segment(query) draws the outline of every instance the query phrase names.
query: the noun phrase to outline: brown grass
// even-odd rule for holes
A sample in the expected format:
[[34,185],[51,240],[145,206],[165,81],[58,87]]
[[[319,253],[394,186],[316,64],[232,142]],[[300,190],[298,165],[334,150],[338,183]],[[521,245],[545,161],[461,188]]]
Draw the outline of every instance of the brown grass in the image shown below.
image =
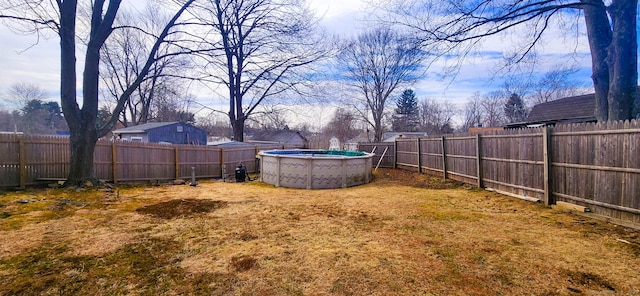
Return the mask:
[[[117,192],[50,190],[9,193],[0,196],[0,242],[0,295],[68,294],[117,295],[328,295],[521,295],[640,294],[640,236],[638,231],[476,189],[465,189],[454,183],[402,171],[380,170],[372,184],[345,189],[308,191],[273,187],[256,182],[241,184],[202,181],[198,187],[180,186],[121,188]],[[22,199],[34,200],[29,203],[16,203]]]

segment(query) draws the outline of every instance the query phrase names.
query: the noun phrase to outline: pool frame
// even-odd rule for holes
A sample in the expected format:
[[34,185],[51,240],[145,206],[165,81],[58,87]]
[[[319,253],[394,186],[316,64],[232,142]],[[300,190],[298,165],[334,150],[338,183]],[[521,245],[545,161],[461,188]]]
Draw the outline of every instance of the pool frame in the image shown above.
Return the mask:
[[371,182],[372,168],[372,158],[375,154],[363,152],[364,155],[360,156],[328,155],[324,150],[297,149],[293,150],[274,150],[262,151],[258,153],[261,168],[260,181],[279,187],[310,189],[320,189],[343,188],[365,184]]

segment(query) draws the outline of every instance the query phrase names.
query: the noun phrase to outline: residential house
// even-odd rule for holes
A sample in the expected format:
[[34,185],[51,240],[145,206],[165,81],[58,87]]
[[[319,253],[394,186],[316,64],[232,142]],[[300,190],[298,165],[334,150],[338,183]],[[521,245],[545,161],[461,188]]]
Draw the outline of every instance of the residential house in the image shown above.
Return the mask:
[[263,130],[257,132],[247,141],[253,143],[259,143],[278,144],[283,145],[287,148],[308,148],[308,141],[300,132],[287,129],[283,129],[281,130]]
[[186,123],[178,122],[153,122],[130,127],[114,130],[113,133],[116,138],[126,141],[131,141],[172,144],[182,144],[205,145],[207,144],[207,133],[206,131]]
[[533,127],[549,125],[554,125],[558,123],[571,123],[592,122],[596,122],[595,111],[596,104],[595,99],[595,94],[591,94],[569,97],[535,105],[527,117],[525,122],[509,124],[506,128]]
[[[398,139],[403,138],[413,138],[424,137],[428,136],[426,132],[384,132],[382,136],[382,142],[394,142]],[[370,143],[374,142],[373,133],[369,132],[366,132],[361,134],[355,138],[347,140],[343,145],[345,150],[358,151],[358,143]]]
[[214,142],[210,142],[206,145],[211,146],[213,146],[223,148],[241,148],[252,147],[256,147],[256,145],[251,143],[234,141],[230,140],[228,141]]
[[383,134],[382,141],[385,142],[394,142],[398,139],[407,138],[411,138],[426,137],[428,133],[424,132],[386,132],[384,133]]

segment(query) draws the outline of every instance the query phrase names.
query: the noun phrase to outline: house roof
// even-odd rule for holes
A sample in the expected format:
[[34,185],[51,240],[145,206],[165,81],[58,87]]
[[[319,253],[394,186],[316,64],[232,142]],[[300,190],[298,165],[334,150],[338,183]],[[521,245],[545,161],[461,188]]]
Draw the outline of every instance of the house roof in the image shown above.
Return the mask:
[[427,132],[386,132],[384,133],[383,134],[383,142],[393,142],[399,137],[410,138],[423,137],[427,136]]
[[[427,136],[427,132],[384,132],[382,136],[382,142],[394,142],[401,134],[403,138],[404,137],[409,138],[423,137]],[[369,132],[363,132],[355,138],[345,141],[345,143],[356,143],[369,142],[373,142],[373,133]]]
[[232,141],[226,141],[224,142],[213,142],[207,143],[207,145],[212,146],[223,147],[232,148],[247,147],[252,146],[256,146],[253,144],[244,142]]
[[304,141],[306,141],[306,138],[296,131],[286,129],[284,130],[267,130],[261,131],[257,133],[252,137],[252,141],[265,141],[281,143],[286,143],[295,136],[298,135]]
[[579,121],[591,121],[595,120],[595,94],[588,94],[579,96],[569,97],[545,103],[542,103],[534,106],[526,120],[527,123],[536,123],[555,122],[562,121],[566,122]]
[[368,142],[372,142],[373,138],[372,140],[371,133],[369,132],[364,131],[362,132],[354,138],[345,140],[345,143],[357,143]]
[[160,127],[171,125],[175,124],[180,122],[153,122],[151,123],[147,123],[125,128],[114,130],[113,133],[117,134],[138,133],[145,133],[146,131]]

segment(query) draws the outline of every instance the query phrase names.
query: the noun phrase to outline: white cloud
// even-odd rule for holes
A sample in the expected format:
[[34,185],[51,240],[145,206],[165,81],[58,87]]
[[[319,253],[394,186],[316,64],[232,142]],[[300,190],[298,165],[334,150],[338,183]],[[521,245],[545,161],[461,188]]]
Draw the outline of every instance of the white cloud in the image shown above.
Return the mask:
[[59,62],[59,44],[57,38],[45,39],[37,40],[35,36],[24,36],[18,35],[12,32],[4,26],[0,26],[0,39],[4,43],[0,47],[0,65],[3,65],[0,75],[0,92],[5,93],[11,85],[22,82],[33,83],[46,91],[51,99],[59,97],[59,73],[60,69]]
[[317,16],[322,18],[321,25],[327,29],[329,33],[338,35],[349,36],[354,34],[362,28],[361,20],[365,18],[364,11],[366,4],[363,0],[310,0],[310,7],[315,11]]
[[359,11],[365,7],[365,2],[360,0],[311,0],[310,3],[310,7],[315,10],[318,15],[323,15],[327,18],[331,18],[347,14],[352,14]]
[[[43,88],[54,98],[59,97],[59,45],[57,37],[52,34],[52,38],[48,40],[41,39],[38,44],[30,48],[37,40],[34,36],[19,36],[8,30],[4,25],[0,25],[0,40],[4,41],[0,49],[0,64],[4,66],[0,72],[0,94],[4,93],[12,84],[20,82],[32,82]],[[413,85],[419,97],[429,97],[448,100],[460,106],[476,91],[485,92],[496,88],[500,81],[491,81],[492,71],[500,60],[502,52],[510,50],[519,43],[517,33],[490,37],[483,41],[481,51],[476,55],[467,58],[454,81],[439,79],[438,75],[442,68],[443,61],[436,62],[425,78]],[[350,37],[368,26],[361,21],[367,19],[365,0],[312,0],[309,5],[318,15],[323,17],[321,23],[330,33]],[[588,82],[590,73],[590,59],[585,37],[581,35],[576,43],[575,32],[558,29],[556,24],[548,31],[545,42],[540,44],[539,48],[547,63],[540,65],[539,72],[548,71],[550,66],[572,59],[566,55],[574,51],[580,54],[573,62],[583,67],[578,78]],[[323,110],[319,107],[301,107],[293,116],[296,122],[311,122],[315,125],[324,124],[332,115],[332,111]],[[195,94],[206,93],[210,96],[211,91],[194,89]],[[78,64],[82,65],[82,58],[78,56]],[[82,69],[78,69],[78,75],[81,79]]]

